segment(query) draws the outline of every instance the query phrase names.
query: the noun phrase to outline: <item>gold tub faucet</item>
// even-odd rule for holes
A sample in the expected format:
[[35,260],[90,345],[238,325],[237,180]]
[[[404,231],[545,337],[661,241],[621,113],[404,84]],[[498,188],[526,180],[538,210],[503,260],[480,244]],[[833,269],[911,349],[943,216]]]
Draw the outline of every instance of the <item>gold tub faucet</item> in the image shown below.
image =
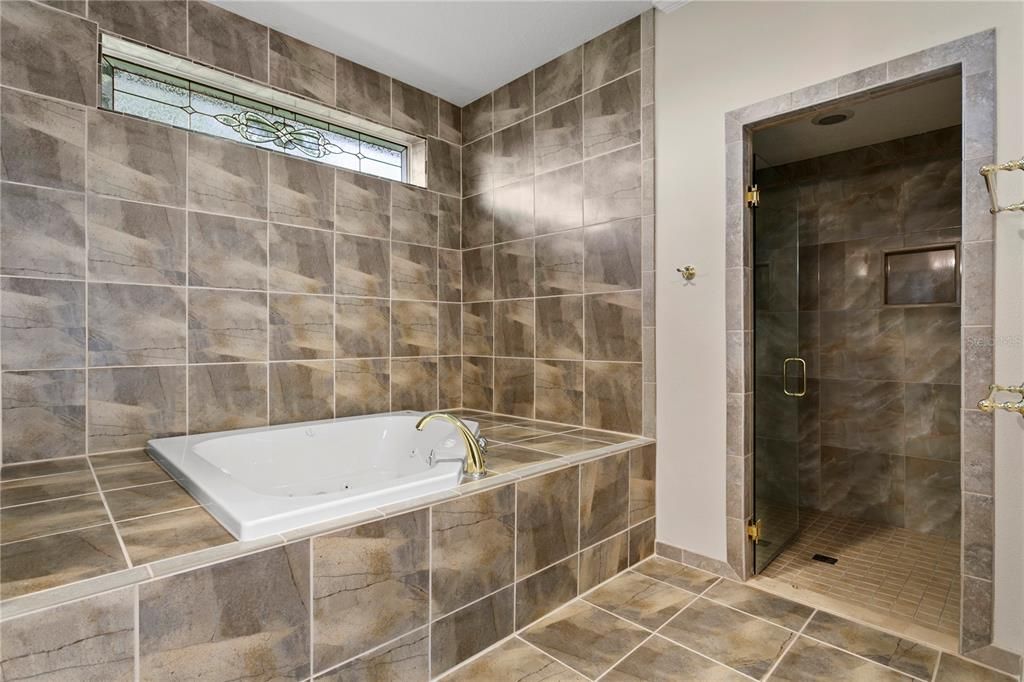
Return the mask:
[[424,414],[418,421],[415,426],[418,431],[422,431],[426,424],[435,419],[441,419],[452,424],[463,438],[466,449],[466,455],[464,461],[463,474],[466,478],[475,479],[483,478],[486,474],[485,463],[485,458],[487,442],[482,436],[478,438],[461,419],[448,413],[439,411]]

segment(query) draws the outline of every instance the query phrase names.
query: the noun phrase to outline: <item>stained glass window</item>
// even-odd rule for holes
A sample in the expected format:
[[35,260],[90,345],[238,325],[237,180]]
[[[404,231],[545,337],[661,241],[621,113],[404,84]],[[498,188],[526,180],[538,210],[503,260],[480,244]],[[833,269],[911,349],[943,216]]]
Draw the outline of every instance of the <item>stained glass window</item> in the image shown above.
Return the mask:
[[266,104],[245,97],[105,55],[102,61],[102,107],[198,132],[204,133],[398,181],[405,180],[406,147],[402,145]]

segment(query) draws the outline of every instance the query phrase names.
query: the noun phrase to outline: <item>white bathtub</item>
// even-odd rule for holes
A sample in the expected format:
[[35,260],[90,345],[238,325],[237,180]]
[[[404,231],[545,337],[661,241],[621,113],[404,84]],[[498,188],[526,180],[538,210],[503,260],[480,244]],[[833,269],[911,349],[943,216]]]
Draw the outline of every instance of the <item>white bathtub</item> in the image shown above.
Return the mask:
[[[436,419],[419,432],[414,427],[422,413],[399,412],[150,440],[148,444],[151,455],[239,540],[249,540],[453,488],[460,483],[465,446],[453,425]],[[467,426],[478,433],[477,424],[467,420]],[[436,458],[432,466],[427,463],[432,451]]]

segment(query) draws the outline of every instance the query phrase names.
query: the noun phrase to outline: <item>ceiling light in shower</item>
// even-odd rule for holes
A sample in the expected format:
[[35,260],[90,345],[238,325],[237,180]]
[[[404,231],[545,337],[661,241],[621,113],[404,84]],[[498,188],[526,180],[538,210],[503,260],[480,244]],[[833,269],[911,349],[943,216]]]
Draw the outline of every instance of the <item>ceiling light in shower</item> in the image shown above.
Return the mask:
[[854,113],[846,109],[845,111],[831,112],[820,114],[812,119],[811,124],[819,126],[831,126],[846,122],[853,117]]

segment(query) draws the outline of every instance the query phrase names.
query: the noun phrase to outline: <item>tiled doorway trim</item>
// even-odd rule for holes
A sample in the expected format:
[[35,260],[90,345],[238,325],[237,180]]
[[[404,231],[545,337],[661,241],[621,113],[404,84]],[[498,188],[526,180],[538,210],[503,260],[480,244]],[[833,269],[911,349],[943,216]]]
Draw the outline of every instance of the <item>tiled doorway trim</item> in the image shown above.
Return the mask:
[[752,512],[753,453],[752,310],[752,262],[751,215],[744,202],[745,178],[750,175],[752,130],[853,95],[863,95],[958,71],[963,77],[962,216],[962,392],[961,409],[962,579],[960,650],[995,664],[1005,663],[1006,654],[991,647],[993,614],[994,487],[994,419],[974,408],[993,377],[993,301],[994,217],[989,214],[984,185],[976,172],[981,165],[994,162],[996,107],[995,77],[996,31],[988,30],[728,112],[725,117],[726,155],[726,228],[727,421],[726,470],[727,563],[741,579],[751,576],[751,548],[745,534],[745,522]]

